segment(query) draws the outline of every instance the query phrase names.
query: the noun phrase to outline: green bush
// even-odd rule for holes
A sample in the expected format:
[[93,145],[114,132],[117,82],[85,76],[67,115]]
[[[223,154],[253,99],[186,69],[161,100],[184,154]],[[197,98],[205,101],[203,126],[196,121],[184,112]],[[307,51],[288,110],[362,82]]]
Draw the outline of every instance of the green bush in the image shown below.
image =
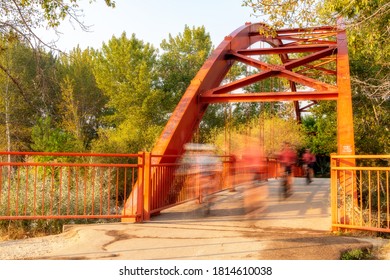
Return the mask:
[[368,249],[355,249],[345,252],[342,254],[340,259],[343,260],[368,260],[373,259],[373,256],[370,250]]

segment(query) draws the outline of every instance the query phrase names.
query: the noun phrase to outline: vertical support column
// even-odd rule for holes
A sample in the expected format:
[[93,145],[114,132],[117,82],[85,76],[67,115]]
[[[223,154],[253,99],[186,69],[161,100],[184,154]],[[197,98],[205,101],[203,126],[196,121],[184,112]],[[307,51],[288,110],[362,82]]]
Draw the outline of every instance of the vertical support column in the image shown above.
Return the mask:
[[[352,98],[350,80],[350,73],[347,42],[346,31],[341,24],[341,20],[338,21],[339,28],[337,35],[337,83],[338,89],[337,112],[337,131],[338,153],[340,155],[354,155],[355,153],[353,121],[352,102]],[[355,160],[349,161],[355,166]]]
[[[338,146],[337,150],[339,155],[354,155],[355,151],[352,104],[352,97],[350,79],[350,72],[346,31],[341,18],[338,21],[337,44],[337,83],[338,89],[337,112],[337,140]],[[357,197],[356,188],[352,185],[356,182],[353,178],[355,174],[352,172],[344,172],[342,176],[340,172],[336,172],[337,178],[345,191],[344,197],[350,199],[353,205],[356,205],[357,201]],[[348,213],[354,213],[345,208],[346,205],[340,205],[340,219],[347,223],[349,220]],[[356,166],[355,159],[351,158],[348,158],[340,160],[340,167],[345,166],[352,167]],[[343,209],[347,212],[345,214]]]

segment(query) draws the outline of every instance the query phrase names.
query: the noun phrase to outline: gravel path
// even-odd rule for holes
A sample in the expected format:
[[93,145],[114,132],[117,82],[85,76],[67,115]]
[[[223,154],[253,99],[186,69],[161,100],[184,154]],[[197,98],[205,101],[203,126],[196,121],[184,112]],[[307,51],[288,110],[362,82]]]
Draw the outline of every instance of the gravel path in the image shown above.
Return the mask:
[[64,248],[75,242],[76,242],[75,235],[65,234],[59,234],[61,235],[49,236],[41,237],[18,240],[4,241],[0,242],[0,260],[30,259],[41,258],[54,251]]

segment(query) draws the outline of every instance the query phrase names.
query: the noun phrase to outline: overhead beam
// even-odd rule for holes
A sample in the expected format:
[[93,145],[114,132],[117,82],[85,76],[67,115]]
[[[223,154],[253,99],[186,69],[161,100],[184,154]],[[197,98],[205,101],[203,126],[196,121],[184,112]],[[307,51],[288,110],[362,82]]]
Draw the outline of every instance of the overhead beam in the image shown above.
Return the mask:
[[256,74],[247,77],[227,84],[210,90],[207,92],[211,92],[214,94],[218,94],[227,93],[246,86],[265,79],[276,76],[280,72],[276,71],[271,70],[273,71],[266,71]]
[[326,49],[298,59],[293,60],[290,62],[284,64],[285,68],[288,69],[292,69],[320,59],[325,57],[337,54],[337,48],[335,47],[330,47]]
[[201,95],[199,99],[201,103],[209,103],[207,104],[216,103],[241,102],[266,102],[289,101],[294,101],[317,100],[337,100],[338,96],[338,91],[325,91],[321,92],[317,91],[313,91],[311,92],[281,92],[277,93],[273,92],[247,93],[232,93],[214,94],[210,94]]
[[264,48],[245,49],[237,51],[238,54],[247,55],[258,55],[275,54],[296,53],[315,52],[323,50],[329,48],[329,44],[325,44],[323,45],[319,44],[317,45],[302,45],[287,47]]

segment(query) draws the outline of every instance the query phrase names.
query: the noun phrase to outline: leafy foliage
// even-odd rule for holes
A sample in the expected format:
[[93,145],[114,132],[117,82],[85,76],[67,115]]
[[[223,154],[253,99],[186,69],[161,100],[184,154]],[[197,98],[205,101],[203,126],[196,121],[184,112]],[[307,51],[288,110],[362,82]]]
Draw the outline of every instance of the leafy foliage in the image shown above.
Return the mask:
[[246,123],[233,126],[227,130],[222,128],[214,130],[213,142],[217,145],[218,149],[225,152],[239,153],[245,151],[248,138],[261,145],[264,156],[271,157],[275,157],[280,151],[286,141],[292,144],[294,149],[298,150],[306,146],[305,132],[300,124],[298,124],[293,118],[287,119],[281,118],[277,116],[265,115],[266,116],[254,117]]
[[307,148],[310,148],[312,152],[318,155],[329,155],[332,153],[337,152],[337,141],[336,132],[337,125],[336,106],[335,102],[323,101],[319,105],[312,109],[311,115],[305,116],[302,119],[302,123],[306,132],[307,137]]
[[[161,119],[164,119],[164,110],[159,108],[163,105],[162,96],[159,91],[154,85],[157,79],[155,66],[156,64],[156,55],[157,51],[149,44],[137,39],[134,34],[129,39],[124,32],[119,38],[114,37],[106,44],[104,43],[101,51],[96,52],[94,63],[94,73],[98,86],[104,93],[108,99],[106,106],[105,111],[110,113],[105,116],[103,120],[104,125],[99,132],[104,138],[114,142],[116,144],[110,144],[104,141],[109,147],[120,146],[123,152],[137,152],[144,149],[149,149],[155,140],[156,134],[160,132]],[[100,147],[104,147],[103,143],[95,143],[95,147]]]
[[299,25],[295,27],[300,27],[309,26],[314,20],[313,16],[316,6],[319,2],[322,3],[322,1],[314,0],[243,0],[243,6],[251,7],[253,10],[253,15],[261,18],[263,22],[271,23],[271,27],[274,29],[278,29],[290,25]]
[[53,152],[68,152],[78,150],[80,150],[79,144],[75,138],[70,134],[65,131],[58,128],[53,127],[50,117],[39,119],[37,124],[32,128],[31,139],[32,137],[32,149],[36,151]]
[[340,259],[343,260],[369,260],[374,258],[371,251],[369,249],[365,248],[361,249],[353,249],[349,251],[343,252]]
[[61,100],[59,105],[60,126],[75,137],[82,145],[84,149],[89,149],[92,141],[97,138],[97,131],[101,124],[101,119],[105,113],[104,108],[108,98],[103,94],[102,90],[98,88],[93,71],[93,54],[91,50],[87,49],[83,51],[76,47],[70,54],[61,56],[61,75],[62,79],[61,84]]
[[174,108],[179,101],[192,80],[203,64],[209,55],[211,51],[212,44],[210,36],[206,31],[204,27],[192,28],[185,26],[183,32],[174,37],[170,34],[168,35],[168,39],[164,39],[160,45],[163,52],[159,59],[158,68],[159,75],[161,79],[159,86],[164,93],[165,97],[166,109],[168,112],[172,112]]
[[2,143],[8,142],[7,147],[8,150],[29,150],[31,127],[34,126],[36,120],[43,115],[55,118],[57,114],[56,104],[59,100],[58,87],[56,76],[57,68],[57,60],[49,53],[42,52],[34,53],[31,48],[19,42],[7,43],[7,48],[4,52],[0,52],[0,62],[5,64],[8,72],[0,72],[0,77],[2,92],[0,104],[1,117],[3,129],[8,132],[6,136],[9,139]]

